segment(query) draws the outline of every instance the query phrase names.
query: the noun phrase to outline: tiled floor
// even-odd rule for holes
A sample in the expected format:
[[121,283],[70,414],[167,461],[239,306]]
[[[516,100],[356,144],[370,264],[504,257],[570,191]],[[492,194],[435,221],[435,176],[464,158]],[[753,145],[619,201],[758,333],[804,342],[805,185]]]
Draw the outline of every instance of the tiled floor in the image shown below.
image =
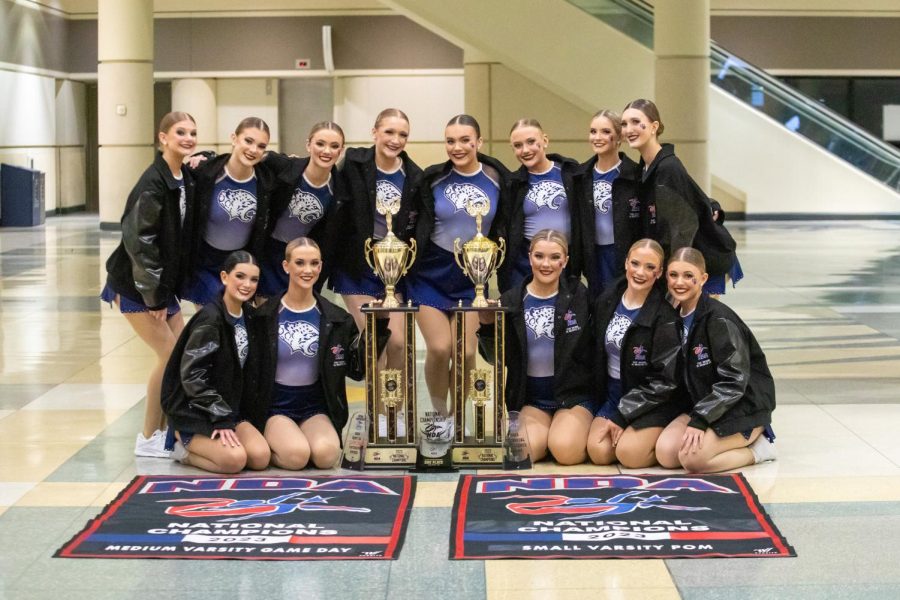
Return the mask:
[[[724,298],[751,326],[764,347],[777,382],[779,407],[775,414],[780,460],[744,471],[772,517],[799,554],[795,559],[624,561],[448,561],[446,548],[455,479],[445,476],[422,476],[402,558],[393,562],[265,563],[261,562],[55,559],[50,555],[138,473],[185,473],[185,468],[157,459],[135,459],[130,452],[142,417],[143,384],[152,358],[121,316],[99,302],[104,260],[117,242],[117,234],[99,233],[95,217],[52,218],[44,228],[0,232],[0,598],[144,598],[166,593],[223,597],[386,598],[723,598],[900,598],[900,359],[900,222],[732,224],[747,278]],[[541,466],[538,471],[616,472],[615,468]]]

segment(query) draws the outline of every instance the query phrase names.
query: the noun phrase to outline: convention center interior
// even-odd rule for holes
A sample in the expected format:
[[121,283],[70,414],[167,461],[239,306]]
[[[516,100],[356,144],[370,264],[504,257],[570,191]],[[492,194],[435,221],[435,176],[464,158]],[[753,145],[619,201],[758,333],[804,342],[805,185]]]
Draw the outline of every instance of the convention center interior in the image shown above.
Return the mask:
[[900,599],[900,234],[900,0],[0,0],[0,600],[189,597],[343,599]]

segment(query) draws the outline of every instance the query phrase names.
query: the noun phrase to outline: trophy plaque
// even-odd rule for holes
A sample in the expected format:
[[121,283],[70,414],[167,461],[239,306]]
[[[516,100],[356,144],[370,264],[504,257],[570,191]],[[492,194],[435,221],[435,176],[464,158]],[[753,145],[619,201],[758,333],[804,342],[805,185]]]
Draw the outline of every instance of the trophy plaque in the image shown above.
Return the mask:
[[504,450],[503,457],[503,470],[515,470],[532,469],[532,464],[530,453],[530,447],[527,434],[527,429],[518,411],[509,411],[507,417],[507,431],[503,446]]
[[[409,468],[415,465],[417,456],[416,431],[417,418],[416,403],[416,378],[415,313],[419,310],[409,302],[402,306],[395,297],[395,286],[415,260],[416,248],[414,239],[409,246],[392,232],[392,218],[400,208],[399,198],[388,201],[382,193],[376,196],[376,210],[386,218],[387,232],[384,238],[373,243],[371,237],[365,241],[365,257],[370,266],[385,286],[385,298],[371,303],[361,308],[365,318],[366,351],[365,366],[366,403],[369,417],[368,443],[365,454],[365,464],[371,468]],[[404,347],[402,368],[380,368],[378,364],[376,321],[379,316],[387,316],[396,312],[403,313],[403,333]],[[385,427],[380,426],[386,420]]]
[[365,462],[366,447],[368,439],[368,418],[365,413],[357,411],[353,413],[348,422],[345,435],[343,447],[343,454],[340,468],[359,471],[364,470]]
[[[458,265],[475,285],[475,296],[470,307],[460,305],[453,310],[456,324],[456,344],[453,350],[452,409],[456,425],[453,453],[454,465],[475,467],[496,467],[503,463],[503,427],[505,404],[505,309],[498,303],[492,304],[487,301],[484,292],[489,279],[505,258],[505,241],[501,238],[497,244],[482,234],[482,219],[489,213],[490,204],[467,202],[465,211],[476,220],[476,235],[462,245],[458,237],[454,242],[454,256]],[[466,364],[465,350],[466,330],[465,315],[472,311],[493,313],[496,331],[494,342],[494,363],[488,370]],[[470,405],[473,423],[467,423]]]

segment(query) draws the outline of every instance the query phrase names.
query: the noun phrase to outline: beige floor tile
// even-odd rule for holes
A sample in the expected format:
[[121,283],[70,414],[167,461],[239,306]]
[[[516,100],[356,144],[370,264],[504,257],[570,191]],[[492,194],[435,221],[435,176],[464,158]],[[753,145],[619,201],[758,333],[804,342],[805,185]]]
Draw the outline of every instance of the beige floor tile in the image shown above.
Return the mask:
[[417,482],[414,507],[418,508],[431,507],[452,507],[457,486],[457,481],[447,482]]
[[781,377],[793,379],[818,379],[824,377],[851,380],[855,379],[868,380],[886,378],[896,378],[900,369],[900,360],[889,361],[881,360],[872,360],[863,362],[856,362],[795,365],[770,365],[771,372],[776,379]]
[[486,596],[488,600],[630,600],[677,600],[681,597],[674,585],[670,587],[660,588],[587,588],[548,590],[544,589],[537,590],[529,589],[489,589]]
[[63,380],[67,383],[146,383],[150,373],[155,365],[155,361],[152,357],[124,356],[109,355],[102,358],[98,361],[86,366]]
[[543,590],[578,590],[588,586],[593,589],[620,588],[675,588],[663,560],[532,560],[502,560],[485,561],[485,573],[488,591],[508,589]]
[[[785,365],[794,365],[798,363],[818,361],[841,361],[849,359],[855,359],[866,358],[874,360],[882,359],[886,357],[900,357],[900,346],[863,347],[825,348],[766,349],[767,361],[770,367]],[[860,363],[853,363],[854,367]]]
[[22,410],[128,410],[146,396],[146,386],[142,384],[86,384],[60,384],[25,406]]
[[15,506],[44,507],[87,506],[96,505],[96,500],[110,487],[110,483],[100,482],[42,482],[33,487],[16,502]]
[[84,446],[81,442],[40,442],[36,443],[0,443],[0,477],[7,482],[31,482],[43,480]]
[[10,507],[5,506],[0,506],[0,515],[1,515]]
[[824,478],[808,477],[799,478],[768,475],[763,471],[751,472],[745,471],[745,476],[762,503],[837,502],[855,502],[900,501],[900,476],[871,477],[873,476],[857,477]]
[[0,505],[7,506],[13,505],[37,485],[35,481],[27,482],[12,482],[2,481],[0,484]]
[[[89,363],[89,359],[85,360],[68,358],[64,359],[58,358],[51,361],[45,357],[37,356],[24,356],[18,355],[14,361],[7,361],[0,365],[0,381],[6,384],[54,384],[61,383],[83,370]],[[98,381],[94,379],[90,381]]]
[[0,410],[0,420],[14,413],[16,411],[12,410]]
[[7,447],[14,446],[13,439],[18,443],[55,443],[60,440],[69,443],[85,443],[94,438],[97,434],[123,414],[126,409],[105,410],[21,410],[0,421],[0,445]]
[[898,426],[900,426],[900,404],[857,404],[853,405],[825,405],[823,409],[895,464],[900,466],[900,435],[898,435]]

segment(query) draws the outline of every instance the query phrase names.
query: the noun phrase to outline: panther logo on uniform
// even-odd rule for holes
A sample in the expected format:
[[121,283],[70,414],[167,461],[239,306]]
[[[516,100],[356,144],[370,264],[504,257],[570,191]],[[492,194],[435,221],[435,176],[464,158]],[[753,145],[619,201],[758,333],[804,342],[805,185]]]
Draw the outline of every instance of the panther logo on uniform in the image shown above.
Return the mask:
[[278,334],[280,339],[290,347],[292,353],[301,352],[304,356],[311,357],[316,356],[318,348],[319,332],[317,328],[311,324],[305,321],[298,321],[279,324]]
[[234,329],[235,333],[235,340],[238,354],[241,365],[243,365],[248,355],[249,347],[249,342],[247,330],[242,324],[236,324]]
[[468,183],[454,183],[447,186],[444,191],[444,196],[455,208],[455,213],[465,209],[470,204],[477,208],[490,208],[490,200],[483,190],[472,184]]
[[554,318],[554,306],[542,306],[525,310],[525,322],[527,327],[534,335],[536,340],[543,336],[554,340],[553,326]]
[[301,223],[308,224],[318,222],[324,215],[324,208],[318,197],[311,193],[300,189],[295,189],[294,193],[288,207],[289,214],[293,217],[297,218]]
[[546,206],[552,210],[558,210],[562,201],[566,199],[565,187],[560,182],[549,180],[545,180],[531,186],[525,197],[526,200],[531,202],[539,208]]
[[621,348],[621,343],[626,331],[632,322],[628,317],[617,313],[615,313],[607,328],[606,335],[606,343],[612,342],[616,348]]
[[385,206],[392,208],[395,204],[399,205],[401,199],[402,193],[392,182],[385,180],[377,180],[376,185],[376,198],[379,198],[383,202]]
[[605,214],[609,212],[611,206],[612,196],[612,186],[610,182],[605,180],[598,180],[593,182],[593,203],[596,211]]
[[253,221],[256,215],[257,207],[257,199],[253,194],[245,190],[239,189],[227,189],[221,191],[218,196],[217,201],[220,206],[229,216],[229,221],[238,220],[245,223],[249,223]]

